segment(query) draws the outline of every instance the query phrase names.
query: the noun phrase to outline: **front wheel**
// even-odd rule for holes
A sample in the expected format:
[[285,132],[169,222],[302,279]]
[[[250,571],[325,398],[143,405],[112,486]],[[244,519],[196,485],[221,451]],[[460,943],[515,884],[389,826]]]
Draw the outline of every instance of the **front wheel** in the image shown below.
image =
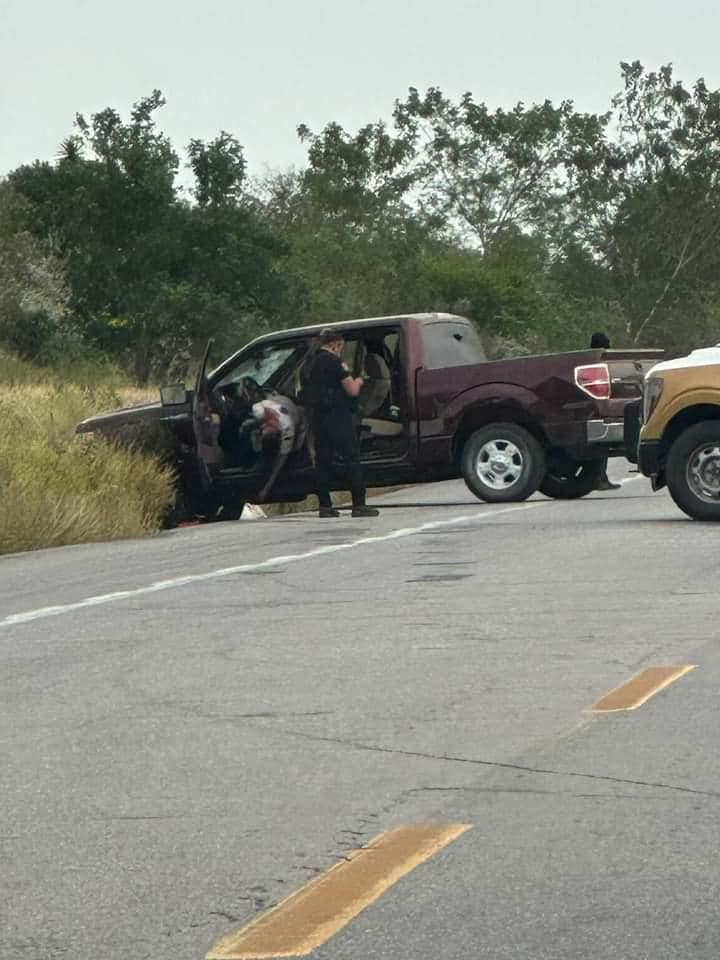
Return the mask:
[[556,499],[578,499],[587,495],[595,489],[605,467],[605,459],[583,462],[573,461],[569,459],[559,459],[551,461],[548,465],[548,470],[539,487],[540,492],[548,497]]
[[467,486],[476,497],[487,502],[509,502],[525,500],[537,490],[546,472],[545,456],[541,444],[531,433],[521,426],[511,423],[498,423],[481,428],[471,435],[464,446],[461,464],[463,477]]
[[241,518],[246,501],[227,496],[222,497],[213,491],[204,492],[196,491],[190,492],[180,480],[176,489],[176,498],[174,506],[168,510],[163,520],[163,527],[168,530],[188,522],[208,522],[236,521]]
[[222,503],[212,519],[216,522],[221,521],[236,521],[240,519],[245,507],[245,501],[241,500],[232,499]]
[[685,430],[674,442],[667,457],[666,478],[669,491],[676,504],[691,518],[706,521],[720,521],[720,421],[711,421],[700,422]]

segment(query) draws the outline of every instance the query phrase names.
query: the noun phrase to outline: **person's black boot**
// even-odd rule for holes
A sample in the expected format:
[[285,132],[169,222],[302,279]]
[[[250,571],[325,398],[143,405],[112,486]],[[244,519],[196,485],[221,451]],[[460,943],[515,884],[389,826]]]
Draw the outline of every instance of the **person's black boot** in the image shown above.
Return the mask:
[[319,518],[336,518],[340,517],[340,511],[332,507],[319,507]]
[[357,518],[367,518],[379,516],[379,510],[375,508],[364,505],[354,506],[352,510],[352,517]]
[[621,489],[621,484],[610,481],[608,477],[606,476],[600,478],[594,489],[597,491],[611,491]]

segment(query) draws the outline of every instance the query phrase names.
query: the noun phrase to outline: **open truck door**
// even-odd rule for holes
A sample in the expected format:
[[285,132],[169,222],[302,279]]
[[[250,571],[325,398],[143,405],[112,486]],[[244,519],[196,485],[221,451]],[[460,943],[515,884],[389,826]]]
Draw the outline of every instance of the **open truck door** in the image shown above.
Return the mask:
[[210,351],[214,341],[209,339],[197,376],[192,409],[192,416],[198,462],[203,486],[207,489],[211,487],[219,471],[222,461],[222,452],[219,442],[221,419],[220,415],[214,408],[207,378],[207,368]]

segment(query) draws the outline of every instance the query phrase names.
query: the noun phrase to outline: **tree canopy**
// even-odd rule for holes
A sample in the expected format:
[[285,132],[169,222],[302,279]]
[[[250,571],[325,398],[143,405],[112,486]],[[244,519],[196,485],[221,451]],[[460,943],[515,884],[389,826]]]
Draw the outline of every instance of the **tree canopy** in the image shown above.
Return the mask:
[[570,98],[556,104],[546,100],[502,110],[480,102],[469,92],[455,100],[438,89],[411,90],[388,111],[390,119],[347,132],[338,119],[317,132],[299,124],[298,135],[307,150],[304,167],[252,179],[241,142],[224,130],[208,142],[196,138],[179,151],[160,129],[163,96],[157,89],[134,105],[126,118],[111,106],[87,118],[80,113],[53,161],[29,161],[0,180],[0,346],[48,363],[69,350],[112,357],[140,380],[184,369],[209,335],[229,349],[272,327],[420,310],[449,309],[470,315],[501,353],[582,347],[593,329],[606,328],[617,345],[657,345],[679,350],[718,339],[715,320],[720,312],[720,95],[700,79],[686,86],[667,64],[654,72],[637,62],[621,64],[621,88],[602,115],[578,112]]

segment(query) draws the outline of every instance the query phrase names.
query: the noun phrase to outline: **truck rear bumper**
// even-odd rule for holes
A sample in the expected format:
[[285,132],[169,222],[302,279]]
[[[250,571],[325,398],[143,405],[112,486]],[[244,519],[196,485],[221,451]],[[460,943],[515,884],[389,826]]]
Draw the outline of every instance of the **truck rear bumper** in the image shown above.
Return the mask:
[[587,441],[591,444],[606,444],[613,447],[622,447],[624,444],[624,423],[622,420],[608,419],[598,420],[589,420],[586,425]]
[[598,418],[587,420],[548,424],[545,429],[546,435],[552,447],[559,449],[580,449],[584,448],[594,449],[600,447],[624,449],[624,423],[622,419],[615,416],[602,419]]
[[581,462],[611,457],[624,456],[624,422],[616,415],[612,417],[552,425],[546,429],[546,435],[552,449],[566,454],[572,458]]

